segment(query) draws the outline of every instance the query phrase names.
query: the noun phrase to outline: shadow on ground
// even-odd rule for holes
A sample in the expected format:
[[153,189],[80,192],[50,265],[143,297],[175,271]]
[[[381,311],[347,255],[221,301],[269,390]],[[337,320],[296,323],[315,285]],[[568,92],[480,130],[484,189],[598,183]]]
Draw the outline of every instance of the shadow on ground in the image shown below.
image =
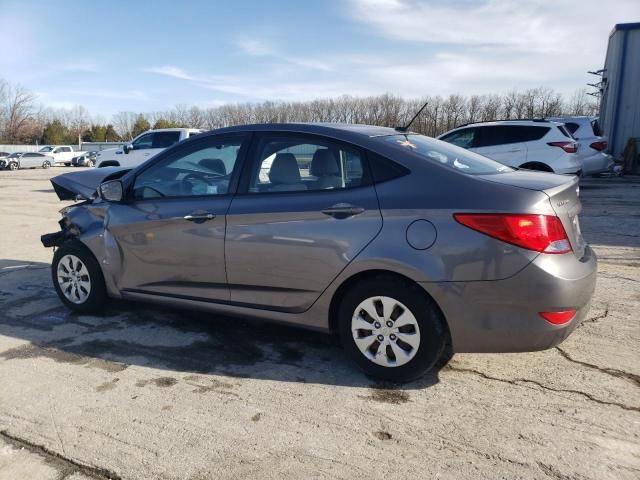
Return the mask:
[[[49,264],[0,260],[0,335],[26,340],[30,343],[0,352],[0,361],[11,361],[41,357],[55,361],[118,372],[133,364],[175,372],[224,375],[234,377],[377,388],[394,398],[394,385],[377,382],[364,376],[344,354],[336,337],[292,327],[200,312],[159,308],[134,302],[112,301],[100,316],[78,315],[70,312],[59,300],[51,284]],[[403,385],[403,389],[425,388],[438,383],[438,372],[411,384]],[[171,378],[167,371],[167,382]]]

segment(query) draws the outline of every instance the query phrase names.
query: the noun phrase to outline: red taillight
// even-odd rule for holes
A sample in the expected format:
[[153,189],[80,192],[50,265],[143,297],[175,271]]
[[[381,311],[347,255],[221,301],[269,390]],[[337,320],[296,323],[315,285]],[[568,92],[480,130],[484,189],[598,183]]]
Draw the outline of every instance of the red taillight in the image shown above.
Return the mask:
[[548,142],[548,145],[551,146],[562,148],[565,152],[570,153],[576,153],[577,151],[577,146],[576,142],[570,141],[559,141],[555,142]]
[[603,151],[607,148],[608,144],[606,141],[598,141],[590,144],[590,147],[598,151]]
[[545,253],[560,254],[571,252],[572,250],[569,240],[560,219],[555,216],[527,214],[460,214],[453,214],[456,221],[474,230],[511,244],[527,249]]
[[573,319],[576,313],[576,310],[567,310],[563,311],[539,312],[540,316],[550,323],[557,325],[559,325],[567,323]]

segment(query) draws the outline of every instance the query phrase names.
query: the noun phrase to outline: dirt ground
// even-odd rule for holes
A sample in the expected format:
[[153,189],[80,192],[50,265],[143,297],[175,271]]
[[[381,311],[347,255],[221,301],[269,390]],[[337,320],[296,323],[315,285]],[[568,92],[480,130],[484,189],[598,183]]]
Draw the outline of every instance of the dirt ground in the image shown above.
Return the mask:
[[599,279],[590,317],[559,347],[539,353],[488,355],[457,354],[447,367],[427,379],[398,388],[369,381],[345,358],[334,338],[301,330],[191,312],[172,311],[131,303],[113,302],[102,317],[71,315],[58,300],[49,279],[51,251],[40,246],[39,235],[56,230],[60,203],[47,179],[68,169],[0,172],[0,479],[87,479],[328,478],[557,479],[640,479],[640,178],[587,179],[582,186],[582,230],[599,255]]

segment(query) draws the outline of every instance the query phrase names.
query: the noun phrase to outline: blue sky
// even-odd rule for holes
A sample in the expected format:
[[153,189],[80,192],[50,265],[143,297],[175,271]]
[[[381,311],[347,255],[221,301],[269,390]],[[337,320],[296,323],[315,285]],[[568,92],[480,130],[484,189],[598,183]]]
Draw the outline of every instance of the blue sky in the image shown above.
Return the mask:
[[607,39],[613,24],[640,20],[640,0],[608,0],[604,8],[600,0],[423,0],[286,0],[152,1],[59,1],[0,0],[0,77],[35,91],[43,104],[56,108],[82,105],[107,119],[118,111],[159,111],[181,104],[209,107],[229,102],[308,99],[346,94],[365,95],[389,92],[406,96],[495,93],[544,85],[568,94],[593,79],[585,72],[603,65]]

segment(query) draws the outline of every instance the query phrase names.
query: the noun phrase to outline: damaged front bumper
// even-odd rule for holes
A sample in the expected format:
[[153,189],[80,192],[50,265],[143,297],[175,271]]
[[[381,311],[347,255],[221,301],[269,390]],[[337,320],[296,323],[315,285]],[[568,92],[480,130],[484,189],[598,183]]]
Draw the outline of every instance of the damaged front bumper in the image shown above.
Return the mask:
[[59,246],[65,241],[67,236],[63,230],[58,232],[45,234],[41,236],[41,242],[45,248],[49,248]]

